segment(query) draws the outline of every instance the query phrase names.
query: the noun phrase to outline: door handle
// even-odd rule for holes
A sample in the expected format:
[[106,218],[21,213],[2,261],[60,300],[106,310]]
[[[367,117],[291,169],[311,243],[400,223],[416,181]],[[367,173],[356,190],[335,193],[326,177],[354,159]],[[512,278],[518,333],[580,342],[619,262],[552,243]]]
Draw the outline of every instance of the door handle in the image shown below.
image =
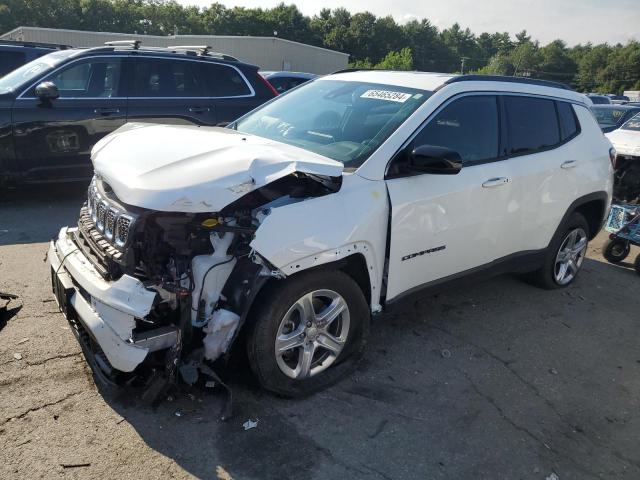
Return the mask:
[[573,168],[577,166],[577,161],[573,160],[570,160],[566,161],[561,164],[561,168],[566,169],[568,169]]
[[120,112],[120,109],[116,108],[96,108],[95,110],[94,108],[94,113],[106,116],[109,115],[116,114]]
[[482,184],[482,187],[486,188],[490,188],[497,187],[505,185],[510,182],[510,179],[506,177],[497,177],[489,179]]
[[192,113],[201,114],[207,112],[208,112],[211,110],[207,107],[190,107],[189,106],[188,111]]

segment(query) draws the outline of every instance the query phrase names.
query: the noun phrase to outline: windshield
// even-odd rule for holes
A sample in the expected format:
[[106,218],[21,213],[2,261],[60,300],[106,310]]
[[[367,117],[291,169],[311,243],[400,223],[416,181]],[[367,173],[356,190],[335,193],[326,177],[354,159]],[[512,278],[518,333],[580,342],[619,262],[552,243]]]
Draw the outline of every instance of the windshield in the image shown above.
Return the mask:
[[77,50],[64,50],[54,52],[38,58],[30,62],[25,64],[0,78],[0,94],[14,91],[24,84],[34,79],[42,73],[58,65],[71,55],[77,52]]
[[341,162],[350,170],[359,167],[432,93],[428,91],[402,87],[361,82],[330,80],[320,80],[309,83],[282,96],[238,120],[234,126],[238,131],[270,139],[305,149]]
[[599,107],[592,107],[592,110],[600,126],[612,126],[620,124],[623,120],[626,113],[630,110],[621,108]]
[[640,113],[638,114],[637,114],[631,119],[622,126],[621,129],[626,130],[636,131],[640,131]]

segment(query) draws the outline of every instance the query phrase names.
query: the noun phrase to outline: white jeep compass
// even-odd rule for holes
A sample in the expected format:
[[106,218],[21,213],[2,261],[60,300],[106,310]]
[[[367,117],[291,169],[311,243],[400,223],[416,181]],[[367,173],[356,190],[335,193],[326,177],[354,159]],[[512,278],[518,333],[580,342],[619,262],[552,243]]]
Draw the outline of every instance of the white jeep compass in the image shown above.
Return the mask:
[[229,356],[232,346],[245,348],[252,371],[265,389],[285,395],[304,395],[324,387],[346,373],[364,352],[371,316],[412,294],[438,287],[467,275],[523,272],[545,289],[563,287],[574,281],[582,266],[588,241],[596,235],[610,204],[613,150],[580,95],[555,83],[514,78],[375,71],[347,71],[318,79],[273,100],[225,128],[129,123],[99,142],[92,151],[95,174],[76,228],[63,228],[49,250],[54,292],[62,310],[71,322],[96,377],[106,385],[149,381],[150,376],[170,383],[181,377],[190,384],[200,375],[213,375]]

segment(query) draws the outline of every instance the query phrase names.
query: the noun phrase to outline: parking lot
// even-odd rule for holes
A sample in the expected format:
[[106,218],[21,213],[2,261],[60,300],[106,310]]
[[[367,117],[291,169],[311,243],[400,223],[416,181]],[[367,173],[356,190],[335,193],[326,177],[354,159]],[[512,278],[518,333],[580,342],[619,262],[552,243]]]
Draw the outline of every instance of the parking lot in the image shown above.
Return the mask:
[[[7,195],[0,206],[0,287],[21,296],[0,330],[0,478],[162,478],[281,479],[363,478],[370,479],[446,478],[537,479],[639,478],[640,374],[638,277],[630,267],[607,264],[599,254],[603,233],[592,243],[580,280],[568,289],[549,292],[532,287],[509,275],[423,299],[377,319],[373,325],[367,355],[357,372],[328,390],[303,400],[285,400],[261,393],[241,371],[233,375],[235,417],[225,423],[218,419],[223,396],[200,389],[183,390],[154,410],[131,396],[108,400],[97,392],[79,347],[52,299],[46,253],[48,239],[64,224],[73,224],[86,190],[82,187],[31,188]],[[257,428],[245,431],[241,425],[248,419],[258,420]]]

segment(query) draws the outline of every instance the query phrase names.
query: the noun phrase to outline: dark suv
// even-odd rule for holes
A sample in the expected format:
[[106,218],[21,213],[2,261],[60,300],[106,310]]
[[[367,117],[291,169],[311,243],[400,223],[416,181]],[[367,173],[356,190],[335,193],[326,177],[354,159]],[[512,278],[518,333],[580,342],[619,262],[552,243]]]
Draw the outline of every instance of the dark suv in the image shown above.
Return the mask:
[[230,122],[278,94],[258,73],[258,67],[243,63],[229,56],[209,52],[208,47],[141,48],[137,42],[114,42],[104,47],[55,51],[26,64],[0,79],[0,182],[42,182],[85,179],[91,176],[90,152],[96,142],[125,123],[134,121],[175,124],[217,125]]
[[0,41],[0,78],[15,69],[31,61],[56,50],[70,48],[69,46],[52,44],[28,42],[5,40]]

